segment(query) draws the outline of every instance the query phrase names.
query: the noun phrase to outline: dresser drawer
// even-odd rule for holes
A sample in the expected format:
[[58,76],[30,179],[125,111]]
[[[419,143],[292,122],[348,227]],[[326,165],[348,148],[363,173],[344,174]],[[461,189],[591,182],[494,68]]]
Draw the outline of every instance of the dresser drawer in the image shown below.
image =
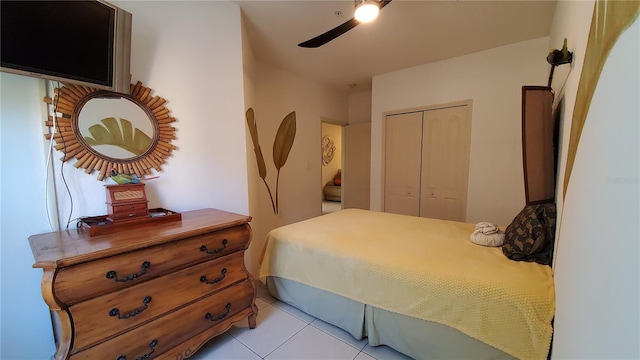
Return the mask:
[[221,257],[246,248],[250,239],[250,232],[248,224],[188,238],[183,240],[151,247],[90,262],[62,268],[57,272],[53,289],[57,299],[68,306],[103,294],[145,282],[159,275],[192,264]]
[[109,217],[113,220],[120,220],[127,219],[132,217],[143,216],[148,215],[148,208],[146,200],[145,202],[132,203],[119,205],[108,205]]
[[72,354],[70,359],[110,359],[115,360],[122,356],[126,359],[152,358],[188,340],[201,332],[213,327],[219,327],[221,332],[227,329],[233,321],[233,316],[251,307],[254,300],[253,287],[249,281],[243,281],[174,312],[88,349]]
[[75,348],[81,350],[109,336],[120,333],[170,311],[180,306],[191,302],[244,279],[248,277],[243,264],[243,252],[237,252],[228,256],[205,262],[189,268],[130,287],[73,305],[69,310],[74,321]]

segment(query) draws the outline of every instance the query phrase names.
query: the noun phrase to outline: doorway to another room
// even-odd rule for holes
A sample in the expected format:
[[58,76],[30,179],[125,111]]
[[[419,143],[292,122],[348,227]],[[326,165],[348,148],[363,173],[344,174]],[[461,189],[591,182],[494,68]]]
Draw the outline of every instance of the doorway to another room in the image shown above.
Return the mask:
[[321,142],[322,166],[322,182],[322,213],[323,215],[341,210],[343,194],[342,187],[342,150],[343,146],[342,141],[342,137],[343,126],[322,122],[322,138]]

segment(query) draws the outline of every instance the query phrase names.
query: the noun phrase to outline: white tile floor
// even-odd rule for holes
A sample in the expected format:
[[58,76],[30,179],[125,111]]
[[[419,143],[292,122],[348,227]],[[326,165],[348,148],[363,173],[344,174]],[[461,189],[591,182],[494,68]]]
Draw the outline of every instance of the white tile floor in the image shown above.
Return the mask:
[[335,212],[341,210],[342,206],[341,202],[327,201],[323,201],[322,204],[322,213],[323,215]]
[[226,333],[208,342],[190,359],[199,360],[212,360],[216,359],[227,360],[282,359],[355,360],[410,360],[410,358],[386,346],[373,347],[367,344],[367,340],[357,340],[348,333],[336,327],[332,326],[270,296],[264,288],[259,287],[258,296],[256,303],[259,309],[256,329],[249,329],[246,321],[240,322],[233,327]]

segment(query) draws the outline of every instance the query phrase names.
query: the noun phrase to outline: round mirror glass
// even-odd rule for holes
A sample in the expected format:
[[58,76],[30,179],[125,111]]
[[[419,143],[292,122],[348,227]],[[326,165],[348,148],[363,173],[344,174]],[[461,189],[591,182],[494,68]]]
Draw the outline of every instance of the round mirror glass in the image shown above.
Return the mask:
[[73,84],[64,84],[54,89],[54,98],[45,97],[45,103],[52,105],[55,116],[49,116],[45,123],[52,131],[46,136],[55,140],[55,149],[64,153],[63,162],[75,161],[74,167],[84,169],[87,174],[98,172],[97,179],[101,181],[113,170],[126,174],[135,174],[139,177],[161,171],[161,167],[165,161],[177,147],[170,143],[176,138],[173,124],[176,120],[165,105],[167,100],[157,95],[152,95],[152,89],[144,86],[138,81],[135,85],[131,85],[129,94],[111,92]]
[[77,128],[84,142],[95,152],[107,158],[118,160],[128,160],[137,158],[147,153],[152,148],[156,134],[155,124],[144,110],[136,103],[125,97],[95,97],[86,102],[82,107],[77,122]]

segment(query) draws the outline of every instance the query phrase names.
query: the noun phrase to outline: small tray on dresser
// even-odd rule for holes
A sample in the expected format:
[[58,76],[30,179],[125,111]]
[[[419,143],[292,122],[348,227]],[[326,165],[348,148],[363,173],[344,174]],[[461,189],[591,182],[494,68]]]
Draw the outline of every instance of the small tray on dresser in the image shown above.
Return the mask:
[[144,216],[140,216],[125,220],[120,220],[116,222],[112,221],[107,215],[81,218],[78,223],[78,228],[88,231],[89,235],[92,236],[106,234],[132,227],[133,226],[151,223],[160,223],[181,220],[181,214],[177,212],[161,208],[148,209],[148,215]]

